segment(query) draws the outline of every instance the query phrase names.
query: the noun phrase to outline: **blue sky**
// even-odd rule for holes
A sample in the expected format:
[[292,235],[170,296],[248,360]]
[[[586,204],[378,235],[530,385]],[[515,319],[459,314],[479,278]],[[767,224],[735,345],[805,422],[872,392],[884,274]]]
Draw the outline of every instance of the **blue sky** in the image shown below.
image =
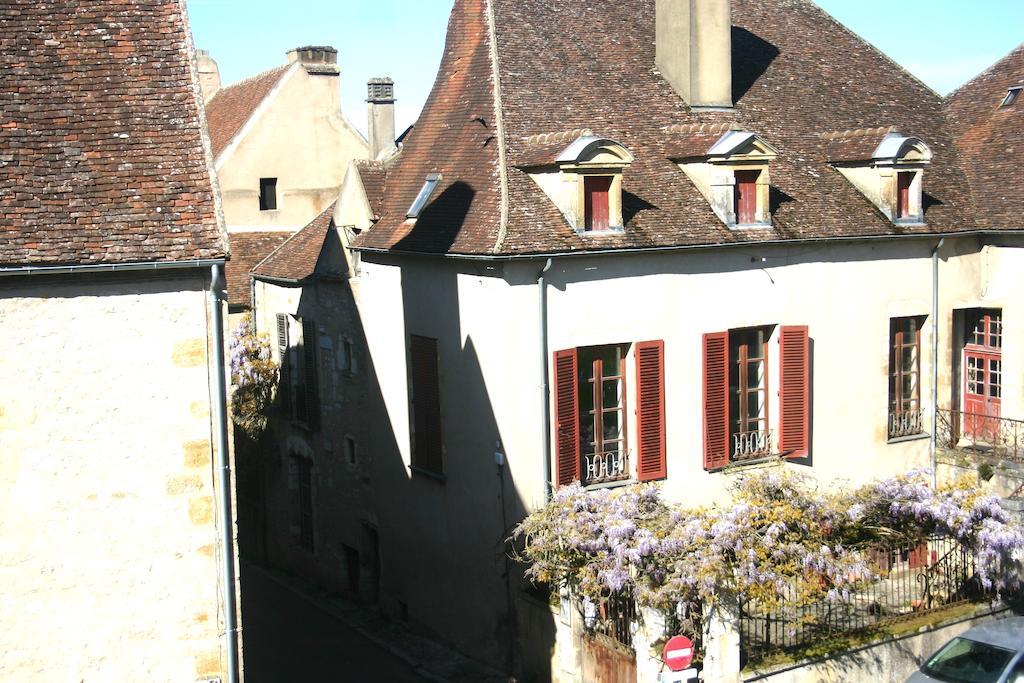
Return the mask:
[[[441,56],[451,0],[188,0],[190,19],[197,47],[209,50],[218,63],[225,85],[284,63],[286,50],[300,45],[329,44],[339,49],[343,111],[356,126],[365,131],[366,81],[371,76],[390,75],[396,82],[396,114],[399,131],[414,121],[429,92]],[[815,0],[821,7],[893,58],[940,94],[954,89],[1024,41],[1024,3],[1020,0]],[[573,2],[608,2],[617,0],[567,0]]]

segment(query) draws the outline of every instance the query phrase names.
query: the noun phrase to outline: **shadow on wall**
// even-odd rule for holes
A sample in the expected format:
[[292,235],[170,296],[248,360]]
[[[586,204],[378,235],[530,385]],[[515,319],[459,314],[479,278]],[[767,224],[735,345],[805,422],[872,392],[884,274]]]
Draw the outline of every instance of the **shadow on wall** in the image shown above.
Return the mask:
[[[373,305],[393,320],[381,327],[382,316],[375,313],[367,331],[349,280],[323,281],[305,287],[298,306],[298,317],[310,316],[331,337],[342,327],[360,351],[361,369],[342,389],[336,414],[326,409],[319,433],[305,431],[278,416],[262,446],[259,476],[246,472],[247,493],[240,492],[239,535],[269,563],[295,573],[329,591],[368,601],[379,596],[379,606],[385,614],[521,681],[548,681],[556,628],[546,597],[531,592],[520,567],[508,558],[506,540],[527,511],[507,466],[498,465],[495,455],[503,443],[474,340],[462,328],[459,287],[467,278],[494,276],[476,272],[478,267],[433,259],[364,254],[364,267],[400,269],[400,285],[391,291],[371,277],[359,285],[374,288]],[[397,385],[402,376],[410,380],[409,335],[436,340],[442,453],[439,473],[410,467],[405,454],[417,463],[411,385],[403,396]],[[476,195],[470,186],[458,182],[445,190],[428,208],[396,249],[446,249],[455,239]],[[294,473],[289,471],[289,449],[299,439],[310,444],[315,465],[311,468],[315,550],[307,551],[296,542]],[[360,452],[358,466],[348,467],[343,442],[348,434],[356,434]],[[401,403],[409,405],[410,444],[404,443],[402,410]],[[321,396],[330,394],[327,379],[320,386]],[[373,575],[373,590],[367,590],[367,575]]]

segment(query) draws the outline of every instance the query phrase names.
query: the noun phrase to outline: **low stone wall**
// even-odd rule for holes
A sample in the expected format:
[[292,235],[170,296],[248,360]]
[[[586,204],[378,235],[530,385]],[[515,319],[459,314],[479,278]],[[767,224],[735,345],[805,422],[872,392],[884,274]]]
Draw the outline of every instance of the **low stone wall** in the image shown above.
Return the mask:
[[902,681],[917,669],[924,660],[947,641],[977,624],[1009,616],[1010,612],[1006,608],[991,613],[987,609],[984,613],[971,617],[938,625],[925,630],[852,650],[824,659],[804,662],[764,672],[744,672],[742,680],[746,682],[763,681],[774,683],[846,683],[890,681]]

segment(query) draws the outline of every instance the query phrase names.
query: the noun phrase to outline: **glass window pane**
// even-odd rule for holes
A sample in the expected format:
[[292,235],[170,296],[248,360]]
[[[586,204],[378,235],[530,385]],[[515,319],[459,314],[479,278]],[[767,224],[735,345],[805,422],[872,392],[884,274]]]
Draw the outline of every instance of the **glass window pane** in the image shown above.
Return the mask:
[[956,638],[934,655],[922,668],[924,672],[941,680],[968,683],[996,683],[1014,654],[1012,651],[963,638]]

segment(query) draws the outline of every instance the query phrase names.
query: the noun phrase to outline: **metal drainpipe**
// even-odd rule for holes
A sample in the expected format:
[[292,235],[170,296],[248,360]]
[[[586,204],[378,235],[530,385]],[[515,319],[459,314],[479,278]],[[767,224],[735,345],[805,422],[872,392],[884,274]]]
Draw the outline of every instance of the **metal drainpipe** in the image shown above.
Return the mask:
[[939,359],[938,348],[939,321],[938,316],[938,250],[943,246],[945,239],[941,238],[932,252],[932,401],[932,426],[930,440],[930,456],[932,475],[932,483],[933,489],[937,489],[937,436],[938,366]]
[[540,349],[542,373],[542,409],[543,419],[542,438],[543,465],[544,499],[545,503],[550,500],[552,491],[551,476],[550,419],[548,374],[549,376],[548,354],[546,281],[545,276],[552,265],[552,259],[548,258],[537,278],[539,305],[540,343]]
[[214,425],[217,443],[216,464],[219,485],[218,500],[220,511],[220,537],[224,594],[225,630],[227,653],[227,683],[238,683],[237,619],[235,563],[232,529],[231,483],[227,415],[227,391],[225,377],[224,346],[223,293],[223,268],[221,264],[214,264],[211,269],[211,280],[209,298],[212,309],[214,361]]

